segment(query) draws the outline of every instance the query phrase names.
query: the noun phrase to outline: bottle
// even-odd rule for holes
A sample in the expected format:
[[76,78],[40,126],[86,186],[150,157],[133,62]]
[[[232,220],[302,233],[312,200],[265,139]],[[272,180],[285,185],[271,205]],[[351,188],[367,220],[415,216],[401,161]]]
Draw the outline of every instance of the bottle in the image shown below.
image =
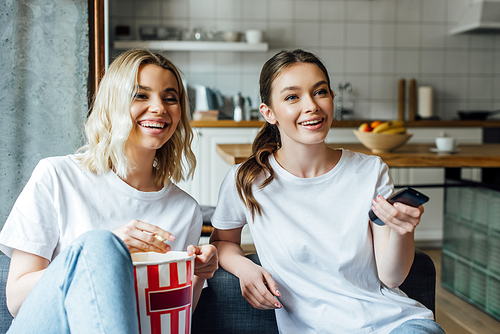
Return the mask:
[[243,111],[241,105],[242,100],[241,93],[239,93],[233,97],[234,111],[233,118],[235,122],[239,122],[242,120],[243,116]]
[[240,122],[242,119],[242,110],[240,106],[238,105],[236,105],[234,109],[234,121],[236,122]]

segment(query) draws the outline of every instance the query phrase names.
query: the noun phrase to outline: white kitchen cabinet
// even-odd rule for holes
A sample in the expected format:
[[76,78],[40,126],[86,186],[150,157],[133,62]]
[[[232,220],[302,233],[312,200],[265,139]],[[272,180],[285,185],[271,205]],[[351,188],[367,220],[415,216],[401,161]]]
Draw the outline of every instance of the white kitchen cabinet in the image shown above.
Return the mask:
[[229,170],[231,166],[218,155],[216,148],[216,144],[247,143],[252,143],[260,128],[194,128],[195,136],[193,143],[193,150],[197,159],[197,166],[193,180],[181,183],[178,185],[196,199],[200,205],[216,206],[219,188],[226,174]]
[[[216,148],[216,144],[247,143],[252,143],[260,128],[194,128],[195,136],[193,143],[193,150],[197,159],[197,167],[193,179],[178,184],[180,187],[196,199],[200,205],[216,206],[217,202],[219,188],[224,178],[231,166],[218,155]],[[243,245],[250,245],[254,243],[247,225],[242,231],[242,239],[241,241]]]
[[[439,186],[445,184],[445,173],[444,168],[391,168],[391,175],[396,185],[408,185],[423,193],[429,197],[429,201],[424,206],[424,212],[419,225],[415,231],[415,238],[416,242],[429,246],[439,246],[443,238],[443,222],[444,188]],[[436,185],[436,187],[431,187],[419,188],[419,185]]]

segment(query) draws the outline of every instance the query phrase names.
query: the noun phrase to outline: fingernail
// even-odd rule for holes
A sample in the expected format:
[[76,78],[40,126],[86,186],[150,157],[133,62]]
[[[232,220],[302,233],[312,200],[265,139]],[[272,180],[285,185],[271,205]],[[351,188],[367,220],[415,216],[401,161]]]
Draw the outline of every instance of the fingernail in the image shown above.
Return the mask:
[[275,305],[275,307],[279,308],[283,307],[278,303],[273,304]]
[[174,235],[170,235],[169,238],[171,241],[175,240],[175,236]]
[[280,292],[278,291],[280,290],[276,290],[275,293],[277,296],[281,296]]

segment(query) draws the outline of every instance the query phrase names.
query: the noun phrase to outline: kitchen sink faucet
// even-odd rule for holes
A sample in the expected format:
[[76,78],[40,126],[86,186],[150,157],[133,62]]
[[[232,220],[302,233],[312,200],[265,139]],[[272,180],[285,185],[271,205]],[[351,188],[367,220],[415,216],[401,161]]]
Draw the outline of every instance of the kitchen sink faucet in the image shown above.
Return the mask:
[[348,82],[344,83],[346,84],[339,83],[338,87],[338,91],[336,97],[336,101],[334,111],[334,120],[339,121],[343,119],[343,116],[353,114],[353,102],[349,100],[348,92],[352,92],[352,85]]

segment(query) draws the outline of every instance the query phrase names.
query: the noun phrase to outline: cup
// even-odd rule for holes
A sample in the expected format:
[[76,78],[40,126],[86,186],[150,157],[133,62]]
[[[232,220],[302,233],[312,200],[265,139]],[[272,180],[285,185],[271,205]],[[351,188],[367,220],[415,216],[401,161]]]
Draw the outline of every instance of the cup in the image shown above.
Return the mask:
[[436,147],[439,151],[454,151],[456,148],[456,140],[452,137],[438,137],[435,139]]
[[191,326],[192,299],[193,297],[192,284],[194,277],[194,263],[195,255],[188,256],[187,252],[180,252],[172,251],[164,254],[152,252],[138,253],[132,254],[134,269],[135,288],[140,330],[141,334],[191,333]]
[[248,44],[257,44],[262,42],[263,40],[263,32],[260,30],[255,30],[251,29],[253,30],[248,30],[245,32],[245,36]]
[[227,42],[236,42],[240,41],[241,36],[241,32],[233,31],[223,31],[222,34],[222,39]]

